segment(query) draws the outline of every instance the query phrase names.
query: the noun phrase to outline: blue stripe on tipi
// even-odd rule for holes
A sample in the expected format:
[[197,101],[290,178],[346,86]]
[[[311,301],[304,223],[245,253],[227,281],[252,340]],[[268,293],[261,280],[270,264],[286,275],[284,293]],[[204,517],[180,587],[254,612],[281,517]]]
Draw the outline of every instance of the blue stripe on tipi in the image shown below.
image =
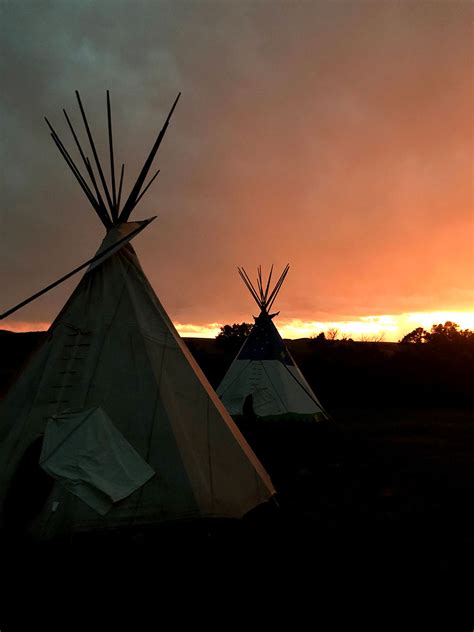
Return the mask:
[[279,333],[271,319],[268,315],[262,314],[257,318],[253,328],[238,356],[238,360],[249,360],[253,361],[270,360],[278,360],[287,365],[294,366],[294,363]]

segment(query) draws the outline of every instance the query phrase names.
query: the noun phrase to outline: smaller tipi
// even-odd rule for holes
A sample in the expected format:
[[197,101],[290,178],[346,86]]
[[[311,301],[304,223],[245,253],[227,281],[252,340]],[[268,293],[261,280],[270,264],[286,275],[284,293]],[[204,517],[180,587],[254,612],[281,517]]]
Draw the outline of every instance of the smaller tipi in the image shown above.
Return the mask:
[[260,309],[260,314],[255,318],[255,324],[218,388],[217,393],[231,415],[237,417],[242,415],[255,417],[265,420],[298,420],[319,421],[327,418],[327,414],[293,359],[275,325],[273,319],[279,312],[271,314],[270,311],[289,270],[288,264],[271,290],[270,286],[273,269],[273,265],[266,283],[263,281],[261,267],[258,268],[257,286],[254,285],[243,268],[238,268],[240,276]]

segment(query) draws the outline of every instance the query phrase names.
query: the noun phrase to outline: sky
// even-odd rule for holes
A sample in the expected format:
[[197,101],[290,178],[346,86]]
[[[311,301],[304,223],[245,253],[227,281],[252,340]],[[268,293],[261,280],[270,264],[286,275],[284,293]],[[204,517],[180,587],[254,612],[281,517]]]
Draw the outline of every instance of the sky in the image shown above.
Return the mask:
[[[182,96],[156,160],[160,174],[130,219],[158,218],[133,242],[144,270],[173,321],[183,335],[215,335],[223,324],[251,320],[257,309],[237,274],[238,264],[254,276],[257,265],[282,269],[287,262],[291,269],[275,305],[279,329],[288,337],[312,335],[331,326],[356,337],[373,335],[395,340],[415,327],[454,318],[461,326],[474,328],[474,213],[472,179],[473,135],[473,66],[472,33],[473,5],[467,0],[295,1],[81,1],[1,1],[0,8],[0,313],[93,256],[103,237],[103,228],[53,144],[43,117],[47,116],[69,148],[72,144],[61,109],[65,108],[80,128],[74,90],[79,89],[95,136],[104,150],[106,125],[105,90],[111,91],[117,162],[125,162],[125,191],[130,188],[178,91]],[[3,328],[22,330],[47,328],[77,283],[76,277],[0,323]]]

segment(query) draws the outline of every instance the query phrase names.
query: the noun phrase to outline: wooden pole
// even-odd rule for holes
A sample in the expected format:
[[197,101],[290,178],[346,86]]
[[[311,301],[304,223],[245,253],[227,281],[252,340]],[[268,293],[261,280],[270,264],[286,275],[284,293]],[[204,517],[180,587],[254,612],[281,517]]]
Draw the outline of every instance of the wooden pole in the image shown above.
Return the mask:
[[120,205],[122,189],[124,173],[124,164],[122,164],[121,168],[121,172],[120,179],[118,195],[117,206],[117,211],[118,213],[120,209]]
[[270,285],[272,274],[273,268],[273,264],[272,264],[266,287],[264,299],[266,305],[267,301],[268,293]]
[[127,221],[132,211],[135,206],[142,187],[160,145],[165,134],[172,115],[182,93],[179,93],[174,102],[163,127],[160,132],[148,156],[132,190],[130,193],[128,198],[124,205],[123,209],[119,218],[122,221]]
[[92,150],[101,181],[107,200],[111,214],[113,208],[113,204],[107,185],[100,162],[89,126],[85,112],[80,98],[79,92],[77,90],[75,91],[79,106],[87,134]]
[[112,199],[113,203],[112,212],[112,218],[115,224],[118,218],[117,201],[116,193],[115,172],[113,144],[111,112],[109,89],[107,90],[107,108],[108,124],[109,144],[110,160],[110,164],[112,187]]
[[98,202],[101,207],[103,215],[108,216],[108,212],[99,190],[93,171],[92,167],[89,160],[85,155],[83,151],[77,136],[70,120],[65,109],[63,111],[72,135],[90,178],[97,196]]
[[278,294],[284,281],[289,270],[289,264],[287,264],[285,268],[275,286],[269,298],[268,303],[268,309],[270,309]]
[[106,228],[109,229],[112,225],[107,215],[103,211],[99,203],[94,196],[76,165],[58,136],[47,119],[45,119],[51,131],[51,136],[56,144],[66,163],[70,168],[93,207]]
[[0,315],[0,320],[2,320],[14,313],[18,310],[36,299],[63,282],[84,268],[102,259],[111,251],[122,243],[129,241],[148,225],[148,224],[155,219],[154,217],[140,223],[137,229],[133,231],[100,253],[90,259],[59,279],[23,301]]
[[254,288],[247,274],[243,268],[238,267],[238,272],[249,291],[259,307],[262,309],[262,305]]
[[157,170],[157,171],[148,184],[140,194],[136,201],[135,206],[138,204],[141,199],[153,182],[154,180],[160,172],[160,170]]

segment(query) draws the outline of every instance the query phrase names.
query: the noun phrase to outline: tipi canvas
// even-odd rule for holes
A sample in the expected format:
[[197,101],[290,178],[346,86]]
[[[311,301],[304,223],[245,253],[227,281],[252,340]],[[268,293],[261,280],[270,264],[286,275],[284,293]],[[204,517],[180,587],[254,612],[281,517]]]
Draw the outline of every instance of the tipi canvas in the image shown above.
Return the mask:
[[327,418],[325,411],[289,352],[272,319],[278,314],[270,314],[271,308],[289,270],[288,264],[274,287],[270,287],[273,267],[265,284],[262,278],[261,269],[258,270],[257,287],[253,284],[244,269],[239,268],[239,274],[259,307],[260,312],[251,331],[216,391],[232,417],[246,416],[255,417],[264,420],[294,420],[317,421]]
[[[70,126],[93,187],[87,183],[52,127],[52,136],[108,231],[102,245],[79,284],[49,330],[45,341],[0,405],[0,523],[4,529],[22,530],[37,540],[108,530],[125,529],[170,521],[212,517],[239,518],[274,494],[271,480],[247,444],[179,336],[142,271],[130,241],[149,222],[128,222],[129,215],[145,190],[144,181],[173,112],[176,102],[126,202],[120,210],[122,177],[117,191],[115,185],[110,107],[108,99],[112,191],[108,188],[97,156],[96,174]],[[97,154],[80,99],[77,95],[93,154]]]

